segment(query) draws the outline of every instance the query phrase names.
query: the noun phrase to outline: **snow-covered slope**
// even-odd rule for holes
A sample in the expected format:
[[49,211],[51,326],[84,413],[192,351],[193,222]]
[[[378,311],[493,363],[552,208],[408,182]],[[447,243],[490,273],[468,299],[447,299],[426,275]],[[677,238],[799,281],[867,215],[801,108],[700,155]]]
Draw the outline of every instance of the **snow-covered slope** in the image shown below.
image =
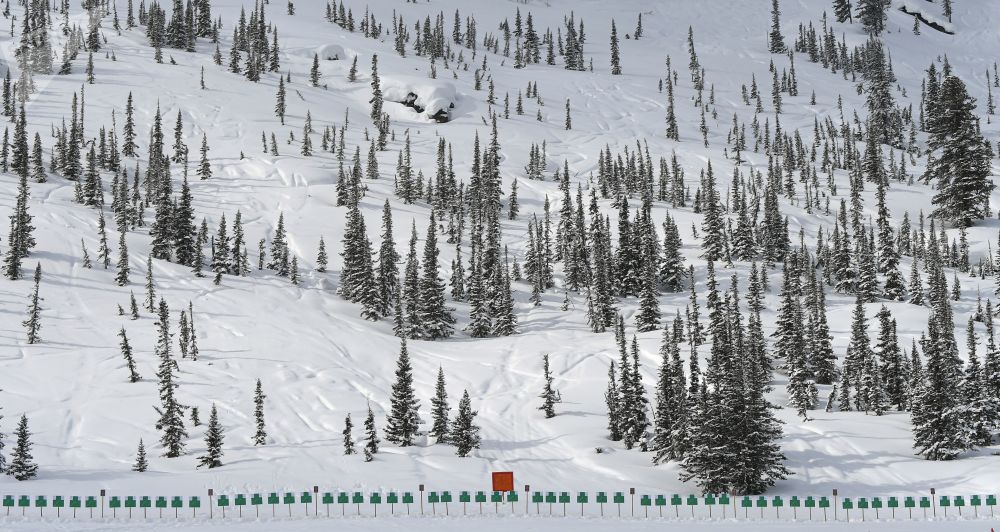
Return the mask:
[[[169,135],[179,111],[192,155],[191,184],[196,215],[214,232],[221,217],[242,213],[254,266],[257,240],[271,236],[282,212],[292,253],[299,259],[301,285],[255,268],[248,277],[225,276],[220,286],[173,263],[153,260],[156,293],[169,303],[174,321],[189,303],[193,306],[201,360],[180,360],[179,398],[206,415],[214,402],[226,431],[224,468],[196,470],[205,426],[189,427],[188,454],[173,460],[159,457],[153,314],[143,309],[139,321],[118,315],[117,305],[127,308],[131,291],[141,303],[150,239],[146,228],[127,234],[132,273],[128,287],[114,285],[114,267],[83,268],[80,238],[95,257],[98,213],[73,201],[73,184],[58,176],[30,185],[37,246],[24,267],[42,266],[42,343],[27,346],[22,326],[31,280],[0,280],[0,430],[9,435],[21,413],[29,415],[40,478],[18,490],[63,493],[113,485],[118,492],[301,489],[315,484],[335,488],[484,488],[489,471],[513,470],[517,480],[542,489],[587,490],[636,487],[668,492],[696,491],[679,481],[676,464],[651,465],[651,456],[607,441],[604,396],[608,364],[618,356],[612,333],[593,334],[585,322],[585,294],[570,294],[569,311],[562,311],[563,290],[551,290],[533,307],[527,283],[514,283],[519,335],[475,340],[459,330],[468,323],[468,303],[455,302],[458,334],[446,341],[408,343],[423,417],[427,419],[438,367],[444,368],[453,402],[468,389],[482,429],[482,448],[469,458],[457,458],[451,446],[422,444],[404,449],[387,444],[372,464],[341,452],[341,429],[348,413],[359,428],[369,403],[383,427],[399,346],[390,318],[374,323],[361,319],[360,308],[336,295],[346,208],[334,206],[338,163],[331,153],[300,157],[298,140],[308,111],[316,131],[347,125],[347,153],[368,148],[371,56],[377,52],[387,100],[417,93],[427,113],[387,101],[394,138],[378,157],[380,173],[360,203],[370,237],[376,237],[384,200],[392,204],[397,249],[405,250],[412,219],[422,238],[430,211],[425,203],[403,204],[393,193],[393,175],[404,132],[409,130],[416,168],[432,176],[439,137],[453,144],[455,171],[462,180],[470,174],[472,138],[489,139],[487,90],[475,91],[472,71],[484,56],[462,49],[473,68],[453,72],[438,62],[434,81],[427,58],[394,53],[392,38],[368,39],[327,22],[319,0],[298,0],[294,17],[272,2],[267,15],[280,33],[282,71],[291,76],[285,127],[273,115],[278,76],[268,73],[256,84],[212,62],[213,45],[201,38],[195,53],[166,49],[162,65],[139,28],[116,34],[105,19],[106,47],[94,57],[96,84],[86,85],[84,52],[68,76],[39,76],[27,107],[30,130],[40,132],[49,158],[51,127],[69,116],[72,93],[84,87],[88,139],[115,116],[120,129],[127,94],[134,96],[141,154],[158,104]],[[788,57],[768,54],[765,36],[771,20],[766,3],[717,0],[682,2],[563,0],[508,2],[436,0],[417,3],[377,1],[366,6],[387,28],[396,12],[409,23],[443,13],[448,28],[455,10],[475,15],[481,33],[498,35],[497,24],[530,11],[538,28],[557,28],[571,10],[587,24],[585,53],[595,72],[573,72],[542,64],[514,70],[512,59],[486,53],[499,104],[536,82],[541,101],[525,98],[525,115],[498,119],[504,191],[518,178],[521,215],[502,224],[503,240],[516,260],[523,260],[530,216],[541,215],[546,195],[558,211],[561,193],[550,175],[566,161],[573,185],[587,186],[605,144],[615,153],[646,143],[654,161],[676,153],[692,191],[709,160],[724,192],[734,169],[722,152],[734,112],[749,123],[753,111],[742,103],[740,89],[754,75],[766,95],[770,85],[769,61],[787,69]],[[1000,473],[993,446],[948,463],[927,462],[913,454],[908,413],[815,412],[807,423],[785,408],[783,447],[793,474],[773,492],[911,493],[927,489],[971,493],[994,489]],[[1000,12],[980,2],[957,0],[951,36],[927,28],[915,37],[910,16],[892,8],[886,36],[903,102],[918,102],[925,68],[945,55],[984,106],[991,50],[1000,49]],[[811,139],[814,118],[834,117],[866,114],[853,83],[795,56],[800,96],[785,98],[781,126]],[[685,73],[688,26],[715,97],[716,118],[708,116],[709,146],[703,148],[694,91]],[[656,203],[652,218],[658,226],[668,210],[680,229],[686,258],[704,282],[704,262],[691,231],[702,215]],[[931,210],[931,188],[894,182],[887,195],[894,220]],[[782,198],[792,237],[802,231],[807,245],[834,223],[834,214],[810,213]],[[675,91],[681,141],[664,139],[666,96],[657,89],[668,55],[681,75]],[[827,291],[828,311],[838,357],[847,346],[854,297]],[[785,40],[790,44],[800,22],[817,24],[829,1],[782,1]],[[555,418],[545,420],[539,410],[542,353],[548,353],[561,398]],[[927,308],[887,302],[898,321],[901,346],[926,329]],[[609,19],[616,18],[620,36],[630,32],[643,12],[643,39],[621,39],[623,76],[609,75]],[[962,275],[963,299],[954,304],[959,327],[975,309],[976,294],[992,295],[992,280]],[[227,56],[233,26],[249,0],[214,0],[213,11],[223,22],[221,50]],[[651,389],[659,359],[660,332],[638,333],[645,383]],[[267,446],[253,446],[253,389],[259,377],[266,392]],[[968,232],[973,260],[986,256],[1000,223],[988,219]],[[136,354],[141,383],[128,384],[116,334],[124,325]],[[530,145],[545,141],[548,156],[545,182],[524,177]],[[209,139],[213,179],[194,179],[194,159],[203,134]],[[0,212],[4,220],[14,206],[17,177],[4,173],[0,178]],[[772,331],[782,271],[772,268],[764,327]],[[152,464],[145,475],[129,471],[140,437],[148,444]],[[664,316],[685,309],[688,293],[661,295]],[[328,273],[315,272],[316,248],[322,236],[332,257]],[[859,26],[831,23],[850,46],[865,41]],[[261,132],[276,134],[280,156],[261,152]],[[307,83],[314,53],[320,55],[321,87]],[[455,246],[442,244],[442,276],[448,279]],[[631,336],[635,298],[619,302]],[[775,376],[773,402],[785,404],[784,376]],[[766,155],[746,152],[747,164],[766,171]],[[452,104],[449,123],[436,123],[427,116]],[[720,281],[736,272],[744,284],[749,265],[720,270]],[[866,215],[875,216],[874,189],[864,193]],[[13,69],[13,40],[5,34],[1,45]],[[347,82],[352,57],[358,56],[358,81]],[[565,100],[571,100],[572,130],[564,129]],[[983,131],[995,144],[999,128],[983,121]],[[86,16],[74,2],[71,20],[86,25]],[[836,172],[842,196],[847,193],[846,172]],[[366,11],[363,2],[350,3],[355,17]],[[614,219],[617,211],[603,199],[600,206]],[[14,480],[0,476],[0,491]]]

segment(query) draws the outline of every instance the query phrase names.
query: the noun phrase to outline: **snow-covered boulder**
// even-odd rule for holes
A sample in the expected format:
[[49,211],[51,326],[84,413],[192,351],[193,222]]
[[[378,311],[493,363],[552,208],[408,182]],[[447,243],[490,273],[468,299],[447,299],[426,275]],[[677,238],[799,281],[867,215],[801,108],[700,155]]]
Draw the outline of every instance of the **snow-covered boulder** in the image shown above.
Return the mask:
[[446,81],[426,78],[393,76],[382,78],[382,88],[384,100],[400,103],[415,110],[430,119],[441,123],[448,122],[451,117],[451,112],[458,100],[458,94],[453,84]]

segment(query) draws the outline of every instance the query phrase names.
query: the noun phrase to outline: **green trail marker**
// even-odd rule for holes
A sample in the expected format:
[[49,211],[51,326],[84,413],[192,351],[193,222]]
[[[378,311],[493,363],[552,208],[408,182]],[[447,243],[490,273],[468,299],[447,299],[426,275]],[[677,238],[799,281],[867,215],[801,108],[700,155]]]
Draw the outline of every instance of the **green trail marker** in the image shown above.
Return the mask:
[[159,517],[162,518],[163,509],[167,507],[167,499],[163,496],[158,496],[154,503],[159,512]]
[[[57,517],[59,517],[62,509],[65,505],[65,499],[61,496],[58,495],[53,497],[53,507],[56,508],[57,513]],[[130,518],[131,516],[131,510],[130,512]],[[134,498],[133,501],[134,504]]]
[[201,507],[201,499],[197,496],[190,496],[188,505],[192,510],[192,517],[196,517],[197,509]]
[[661,518],[663,513],[663,508],[667,503],[666,497],[661,494],[656,496],[654,503],[657,507]]
[[[137,502],[134,496],[127,496],[124,502],[124,506],[128,509],[129,513],[129,517],[131,520],[133,509],[137,507]],[[53,504],[62,504],[62,498],[57,496],[57,501]],[[61,506],[57,506],[58,509]]]
[[386,497],[386,502],[390,505],[390,509],[391,515],[394,515],[394,505],[399,503],[399,498],[397,493],[393,492],[389,492]]
[[518,503],[518,493],[514,490],[510,490],[507,494],[507,500],[511,505],[511,509],[512,515],[515,511],[514,506],[517,501]]
[[563,507],[563,516],[566,517],[566,507],[570,500],[570,496],[568,492],[561,492],[558,498],[559,503],[561,503]]
[[118,496],[112,496],[109,501],[109,506],[113,511],[113,517],[116,517],[116,513],[118,508],[122,507],[122,502]]
[[670,500],[670,504],[675,508],[675,517],[679,517],[679,508],[682,503],[682,499],[680,495],[676,494],[673,494]]
[[93,518],[93,509],[97,507],[97,502],[95,496],[87,496],[84,503],[86,508],[90,509],[90,514]]
[[337,503],[341,505],[342,509],[342,516],[346,515],[346,505],[351,501],[348,493],[344,492],[338,492]]
[[272,507],[272,517],[275,517],[276,506],[280,501],[278,494],[273,492],[268,495],[267,501]]
[[288,493],[286,492],[283,497],[283,503],[287,506],[288,510],[289,517],[293,516],[292,515],[292,506],[296,501],[295,495],[292,493]]
[[596,502],[598,502],[600,506],[600,513],[603,518],[603,505],[608,502],[608,498],[606,492],[601,491],[596,494]]
[[328,518],[330,515],[330,504],[333,504],[335,500],[331,492],[324,492],[322,497],[322,501],[326,508],[326,513]]
[[407,516],[410,512],[410,505],[414,502],[414,498],[411,492],[404,492],[402,498],[402,502],[406,505],[407,509]]
[[217,506],[221,509],[223,518],[225,518],[225,512],[231,503],[228,495],[222,494],[216,500]]
[[544,497],[541,492],[536,491],[532,495],[531,502],[536,504],[536,515],[540,514],[540,504],[544,501]]
[[[152,502],[149,496],[142,496],[140,499],[139,504],[142,509],[144,514],[144,518],[148,517],[147,513],[148,509],[152,507]],[[79,507],[79,498],[74,496],[70,501],[70,505],[74,510],[74,517],[76,509]]]
[[360,506],[364,501],[364,496],[362,492],[357,491],[352,494],[352,501],[356,506],[357,511],[357,515],[360,515]]
[[369,498],[369,502],[373,507],[373,515],[377,518],[377,511],[378,505],[382,503],[382,498],[381,493],[377,492],[372,492]]
[[555,492],[547,492],[545,496],[545,501],[549,506],[550,512],[552,516],[553,510],[552,506],[557,502],[557,498]]
[[622,492],[615,492],[613,499],[613,502],[617,505],[618,509],[618,516],[621,517],[621,506],[624,502],[624,496]]
[[652,500],[648,494],[643,494],[640,498],[640,507],[644,508],[645,517],[649,518],[648,517],[648,509],[652,504]]
[[443,491],[441,494],[441,502],[445,505],[446,515],[448,517],[450,511],[449,507],[449,503],[453,502],[453,498],[450,491]]
[[797,510],[801,505],[801,501],[797,495],[793,495],[789,500],[789,505],[793,510],[793,520],[797,520]]
[[46,497],[42,495],[36,496],[35,505],[39,509],[41,517],[43,514],[44,508],[48,506]]

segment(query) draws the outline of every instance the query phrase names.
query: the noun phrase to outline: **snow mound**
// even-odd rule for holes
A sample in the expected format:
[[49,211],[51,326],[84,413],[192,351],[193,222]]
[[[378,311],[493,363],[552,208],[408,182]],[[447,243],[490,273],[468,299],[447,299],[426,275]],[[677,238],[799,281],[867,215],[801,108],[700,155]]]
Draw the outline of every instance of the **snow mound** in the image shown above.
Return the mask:
[[434,79],[413,77],[394,76],[382,78],[382,85],[383,95],[386,100],[396,102],[412,108],[432,120],[439,122],[449,122],[451,111],[458,100],[458,94],[454,85],[448,82]]

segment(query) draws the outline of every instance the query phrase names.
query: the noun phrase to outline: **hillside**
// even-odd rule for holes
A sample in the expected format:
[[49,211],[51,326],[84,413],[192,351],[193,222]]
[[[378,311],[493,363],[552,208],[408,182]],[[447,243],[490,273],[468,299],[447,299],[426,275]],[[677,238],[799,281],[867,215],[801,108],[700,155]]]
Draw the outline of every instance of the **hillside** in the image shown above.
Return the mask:
[[[849,207],[853,171],[838,163],[823,169],[823,144],[831,142],[839,162],[846,142],[827,133],[848,130],[859,159],[866,153],[867,89],[862,76],[809,61],[809,53],[768,53],[769,5],[715,0],[683,3],[534,0],[523,2],[350,2],[354,32],[328,20],[323,2],[298,0],[291,15],[282,1],[265,5],[267,40],[277,39],[279,72],[264,71],[256,83],[228,70],[234,28],[256,8],[247,0],[211,0],[211,20],[219,20],[220,66],[210,38],[198,37],[194,53],[164,46],[159,64],[143,26],[127,29],[124,1],[114,6],[123,29],[114,31],[114,13],[95,4],[102,41],[93,55],[93,84],[87,83],[88,50],[80,50],[67,75],[37,74],[24,106],[29,142],[39,133],[47,180],[28,180],[35,247],[22,262],[22,280],[0,279],[0,403],[6,456],[14,449],[13,432],[22,413],[29,418],[39,478],[23,484],[0,476],[0,491],[73,492],[105,487],[153,492],[293,490],[316,484],[345,489],[411,488],[420,483],[443,489],[483,489],[490,471],[514,471],[518,484],[570,491],[634,487],[679,494],[700,491],[696,482],[681,482],[678,461],[653,465],[653,455],[608,439],[606,397],[609,364],[620,359],[612,326],[596,334],[588,322],[588,284],[570,290],[565,261],[552,261],[552,285],[534,296],[530,278],[510,282],[517,333],[473,338],[471,301],[454,299],[450,282],[457,259],[471,284],[474,218],[454,184],[472,197],[475,139],[485,158],[495,120],[501,199],[496,260],[525,271],[538,246],[548,200],[553,247],[562,209],[580,206],[587,232],[603,216],[617,249],[622,207],[635,223],[650,174],[649,218],[660,246],[668,216],[677,228],[684,271],[692,265],[703,327],[709,327],[705,218],[703,173],[710,166],[730,239],[740,220],[731,190],[745,196],[757,240],[753,261],[721,258],[712,265],[722,293],[737,280],[745,321],[749,272],[767,263],[763,206],[770,163],[792,189],[776,191],[777,211],[786,220],[790,253],[803,247],[815,259],[819,235],[828,246],[842,200]],[[385,202],[390,206],[399,273],[404,272],[412,225],[422,260],[433,206],[436,219],[439,276],[455,322],[451,338],[407,340],[423,433],[429,429],[438,368],[444,371],[453,416],[466,389],[481,429],[482,446],[467,458],[423,435],[406,448],[385,441],[372,463],[342,453],[343,420],[350,413],[359,447],[369,404],[383,440],[400,345],[391,311],[376,321],[363,319],[363,306],[342,297],[344,240],[351,214],[342,197],[358,152],[364,191],[357,204],[378,267]],[[774,372],[767,395],[784,432],[778,441],[790,474],[767,490],[768,494],[845,493],[990,492],[1000,477],[996,442],[963,451],[955,461],[927,461],[913,449],[910,412],[889,408],[883,415],[826,408],[831,385],[818,385],[818,402],[805,422],[789,404],[787,371]],[[983,137],[996,148],[1000,129],[986,109],[997,68],[988,51],[1000,48],[1000,13],[968,0],[956,0],[950,24],[938,2],[893,1],[881,38],[895,81],[887,85],[904,121],[900,146],[879,146],[886,177],[885,203],[896,237],[930,221],[937,184],[922,183],[929,135],[918,126],[927,67],[948,65],[975,99]],[[156,193],[143,181],[149,168],[150,132],[159,111],[167,156],[173,155],[176,123],[189,160],[169,164],[170,197],[178,198],[187,175],[195,226],[218,238],[219,221],[241,215],[249,271],[213,282],[210,241],[203,244],[204,278],[176,258],[151,260]],[[83,99],[79,162],[114,127],[120,150],[128,96],[133,97],[137,157],[122,156],[119,172],[140,183],[144,225],[127,228],[128,284],[115,284],[119,244],[112,186],[116,170],[99,171],[110,267],[100,261],[99,209],[76,201],[75,182],[49,168],[60,128],[72,119],[73,98]],[[989,192],[990,215],[967,229],[968,262],[947,257],[943,277],[961,281],[959,298],[950,302],[959,356],[967,361],[966,322],[994,293],[999,191]],[[185,411],[184,455],[165,459],[160,442],[156,314],[144,307],[149,263],[156,297],[169,307],[178,401],[199,410],[203,425],[193,427]],[[686,277],[676,293],[658,288],[659,329],[638,333],[639,294],[613,298],[629,343],[635,338],[652,423],[664,321],[685,315],[692,289]],[[565,40],[567,16],[585,22],[584,71],[563,69],[564,56],[518,68],[513,36],[506,56],[501,22],[513,26],[518,9],[542,35],[547,28]],[[824,22],[847,55],[869,40],[860,23],[836,23],[830,1],[781,1],[781,31],[790,50],[802,24],[820,33]],[[865,308],[872,345],[877,343],[882,305],[895,319],[899,347],[907,349],[927,331],[931,307],[878,295]],[[827,283],[824,308],[838,368],[844,366],[856,295]],[[761,315],[768,353],[773,353],[785,262],[767,265]],[[258,264],[258,241],[266,239],[269,258],[280,219],[298,270],[298,284]],[[223,468],[198,468],[209,412],[214,404],[225,432]],[[449,50],[443,60],[415,53],[416,21],[433,23],[440,14]],[[42,266],[40,343],[28,344],[23,325],[35,264]],[[371,118],[372,60],[375,55],[388,123],[385,149],[369,151],[379,132]],[[408,138],[413,170],[436,190],[407,202],[396,192]],[[6,66],[16,82],[24,6],[11,4],[13,32],[0,38]],[[878,236],[878,197],[867,170],[856,218]],[[542,356],[547,353],[559,401],[550,420],[541,410]],[[0,220],[14,213],[19,178],[14,170],[0,174]],[[254,445],[254,385],[260,378],[265,395],[266,445]],[[185,309],[195,325],[198,359],[181,358],[179,319]],[[463,23],[475,15],[477,50],[451,40],[456,10]],[[117,337],[124,326],[142,381],[130,384]],[[781,113],[776,113],[770,87],[793,67],[796,94],[781,92]],[[59,6],[52,6],[50,38],[57,56],[67,42]],[[632,181],[621,195],[602,193],[602,175],[612,170]],[[86,37],[90,14],[73,1],[65,18]],[[671,75],[678,140],[667,138],[667,78]],[[705,86],[699,92],[689,69],[689,26]],[[621,75],[610,73],[611,18],[619,37]],[[815,151],[817,158],[800,163],[817,174],[803,178],[799,163],[784,165],[787,153]],[[149,472],[131,472],[140,437],[149,451]],[[904,9],[921,12],[952,35],[923,24],[919,36]],[[737,164],[731,132],[735,116],[748,139]],[[409,32],[405,57],[396,52],[395,16]],[[439,177],[439,143],[443,141],[455,181]],[[382,26],[378,38],[366,37],[359,26],[365,12]],[[979,361],[987,351],[987,324],[975,322]],[[282,75],[287,109],[282,120],[273,111]],[[915,259],[903,251],[897,269],[906,283]],[[203,137],[212,176],[198,179]],[[311,123],[312,155],[301,154],[307,116]],[[330,259],[325,272],[316,270],[320,238]],[[698,347],[703,373],[709,367],[711,340]],[[742,95],[755,79],[764,108]],[[962,229],[950,222],[943,229],[949,243],[960,240]],[[519,213],[508,217],[512,182],[516,181]],[[128,317],[130,292],[139,303],[139,319]],[[344,148],[322,149],[328,130]],[[687,372],[690,348],[684,340],[679,349]],[[770,149],[780,121],[782,148]],[[319,86],[308,81],[316,57]],[[545,143],[540,165],[529,156]],[[483,43],[498,38],[499,54]],[[632,38],[641,12],[642,36]],[[462,226],[460,243],[447,233]],[[921,257],[921,280],[931,280]],[[85,268],[83,244],[93,265]]]

